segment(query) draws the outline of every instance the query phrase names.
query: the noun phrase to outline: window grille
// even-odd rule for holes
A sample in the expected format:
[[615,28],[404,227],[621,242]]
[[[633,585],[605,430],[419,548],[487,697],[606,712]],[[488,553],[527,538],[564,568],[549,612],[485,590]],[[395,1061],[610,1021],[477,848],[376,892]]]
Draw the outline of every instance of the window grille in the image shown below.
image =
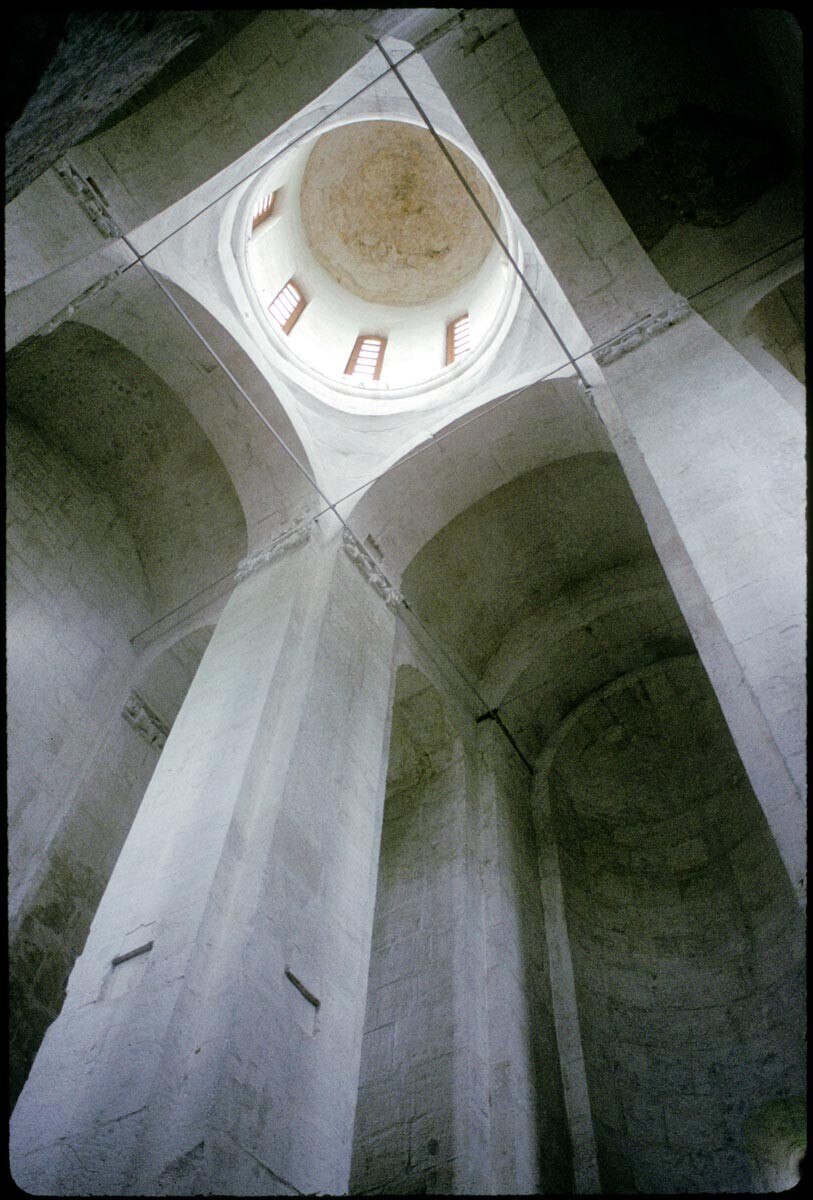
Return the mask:
[[448,325],[447,330],[446,365],[450,365],[462,356],[470,351],[471,347],[470,323],[468,314],[463,314]]
[[360,335],[357,339],[352,353],[345,369],[345,374],[356,378],[377,381],[380,377],[387,340],[379,336],[365,335]]
[[301,314],[306,304],[305,298],[297,285],[292,278],[280,291],[268,307],[272,317],[280,327],[283,333],[288,335]]
[[252,231],[272,214],[275,201],[275,192],[262,195],[255,203],[252,215]]

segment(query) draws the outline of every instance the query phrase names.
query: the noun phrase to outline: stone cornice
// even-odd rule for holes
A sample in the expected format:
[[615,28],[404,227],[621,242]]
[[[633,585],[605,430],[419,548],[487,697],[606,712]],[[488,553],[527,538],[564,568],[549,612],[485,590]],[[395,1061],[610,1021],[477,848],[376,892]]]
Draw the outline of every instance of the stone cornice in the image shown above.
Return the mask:
[[653,338],[666,329],[685,319],[694,311],[683,297],[677,296],[674,303],[660,313],[647,318],[593,352],[595,360],[602,367],[608,365]]
[[283,535],[265,548],[242,560],[238,565],[235,576],[235,581],[239,583],[253,574],[258,570],[270,565],[288,553],[297,549],[306,544],[311,538],[311,528],[309,524],[293,530]]
[[69,194],[75,197],[81,209],[105,238],[111,239],[119,237],[120,233],[110,213],[107,200],[99,188],[80,173],[67,158],[63,158],[54,169]]
[[36,331],[37,336],[46,336],[54,331],[64,322],[72,317],[77,309],[89,301],[122,273],[123,268],[119,267],[96,281],[76,297],[53,317]]
[[153,709],[133,690],[125,703],[122,714],[125,720],[150,744],[162,749],[170,732],[169,728]]
[[395,610],[404,601],[401,593],[391,585],[376,563],[362,547],[350,530],[345,528],[343,532],[343,543],[345,551],[367,581],[391,609]]

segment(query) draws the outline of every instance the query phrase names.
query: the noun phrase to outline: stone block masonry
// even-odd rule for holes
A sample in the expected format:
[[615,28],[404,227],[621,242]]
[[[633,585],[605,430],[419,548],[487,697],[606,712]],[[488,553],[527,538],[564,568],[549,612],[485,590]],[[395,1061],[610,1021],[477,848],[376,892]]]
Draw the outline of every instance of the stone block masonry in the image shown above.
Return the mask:
[[[48,1033],[14,1118],[18,1182],[47,1169],[57,1192],[89,1186],[80,1164],[91,1153],[99,1165],[92,1186],[103,1194],[131,1187],[187,1186],[178,1179],[202,1181],[225,1193],[258,1186],[301,1192],[323,1187],[337,1194],[346,1188],[375,877],[373,867],[383,785],[382,763],[394,616],[335,543],[303,546],[245,578],[232,596],[178,716],[71,979],[63,1013]],[[53,1157],[50,1134],[66,1115],[47,1093],[56,1065],[75,1091],[69,1138],[76,1155]],[[313,1004],[286,977],[286,969],[321,1001],[315,1025]],[[115,1126],[123,1135],[115,1153],[104,1152],[105,1132]],[[318,1108],[310,1082],[315,1073],[329,1081]],[[114,967],[112,963],[149,941],[152,951]],[[288,1097],[284,1113],[268,1100],[279,1093]],[[331,800],[325,797],[323,771],[335,782]],[[127,1027],[128,1038],[105,1037],[105,1031]],[[271,1024],[258,1018],[271,1004],[275,1014]],[[314,756],[315,737],[324,737],[322,752]],[[255,654],[261,636],[267,653]],[[91,1049],[101,1036],[106,1050]],[[305,1090],[297,1103],[297,1078]]]
[[[10,363],[9,610],[13,1074],[18,1087],[45,1032],[13,1116],[11,1154],[16,1183],[34,1194],[506,1194],[731,1192],[795,1179],[803,1105],[803,672],[802,438],[798,378],[802,316],[799,289],[769,297],[770,241],[796,254],[792,213],[767,196],[719,231],[677,228],[648,257],[600,180],[584,110],[566,90],[585,40],[573,39],[553,88],[510,9],[440,10],[296,10],[214,16],[207,34],[122,107],[97,84],[106,71],[117,87],[123,64],[88,64],[89,98],[111,116],[12,200],[7,216]],[[491,250],[484,260],[503,299],[492,333],[479,337],[477,308],[465,301],[478,355],[443,368],[444,314],[422,313],[438,340],[429,387],[367,389],[320,374],[334,308],[352,323],[355,302],[309,302],[289,340],[268,325],[248,245],[285,274],[307,261],[308,239],[286,238],[283,262],[249,215],[266,188],[296,225],[296,189],[314,140],[349,122],[418,120],[403,78],[440,134],[459,144],[493,188],[524,282]],[[732,277],[715,306],[707,272],[747,263],[759,296]],[[620,100],[592,118],[618,141],[634,123]],[[86,102],[65,75],[50,98],[68,123]],[[393,370],[425,336],[417,326],[403,348],[379,320]],[[116,226],[149,258],[147,272],[111,234]],[[714,329],[673,294],[707,300]],[[309,319],[315,357],[294,363]],[[384,77],[383,49],[404,67]],[[579,88],[588,111],[599,77]]]
[[[801,920],[777,853],[697,658],[673,659],[586,703],[565,725],[559,747],[548,752],[546,770],[559,852],[586,1071],[604,1189],[656,1190],[665,1170],[674,1188],[723,1191],[737,1181],[742,1191],[750,1188],[750,1171],[742,1134],[743,1115],[773,1094],[792,1094],[801,1087],[804,983],[789,949]],[[627,795],[631,815],[619,826],[602,815],[591,794],[599,778],[603,806],[613,788]],[[784,943],[774,971],[769,947],[778,937]],[[754,907],[764,876],[766,908]],[[739,887],[743,863],[749,862],[747,889]],[[786,914],[783,931],[774,922],[780,909]],[[744,1036],[745,1028],[762,1030],[757,1040]],[[692,704],[674,703],[691,688]],[[603,719],[582,738],[592,716]]]
[[[570,1159],[548,985],[540,947],[544,943],[525,770],[509,760],[494,728],[484,730],[477,756],[470,759],[451,728],[439,695],[409,667],[401,667],[396,687],[389,777],[384,817],[351,1177],[352,1194],[405,1192],[515,1194],[570,1187]],[[540,1150],[539,1129],[544,1128],[545,1153]]]

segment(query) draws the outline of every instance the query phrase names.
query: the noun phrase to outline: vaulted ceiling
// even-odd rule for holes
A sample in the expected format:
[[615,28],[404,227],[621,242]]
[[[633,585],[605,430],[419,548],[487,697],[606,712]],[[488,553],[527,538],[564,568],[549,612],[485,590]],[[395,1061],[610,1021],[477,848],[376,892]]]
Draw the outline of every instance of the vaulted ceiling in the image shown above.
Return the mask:
[[159,610],[166,610],[234,568],[246,547],[245,520],[231,481],[210,442],[179,398],[144,362],[108,336],[88,326],[67,322],[46,338],[31,339],[8,356],[7,395],[9,405],[55,447],[70,456],[98,486],[108,493],[127,522]]
[[528,758],[534,758],[563,717],[593,692],[619,676],[665,658],[693,652],[692,641],[654,551],[644,523],[616,457],[603,453],[586,453],[555,461],[514,479],[464,510],[424,546],[405,572],[401,585],[410,605],[464,670],[477,680],[487,705],[497,707]]

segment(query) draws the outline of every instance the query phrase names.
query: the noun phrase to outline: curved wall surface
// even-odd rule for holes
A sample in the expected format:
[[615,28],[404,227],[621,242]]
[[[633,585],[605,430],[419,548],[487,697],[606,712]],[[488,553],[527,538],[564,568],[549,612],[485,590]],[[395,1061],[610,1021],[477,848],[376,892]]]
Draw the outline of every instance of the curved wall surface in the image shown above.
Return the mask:
[[750,1114],[765,1103],[803,1090],[804,978],[800,957],[800,917],[783,867],[698,658],[686,656],[660,662],[605,687],[567,719],[545,766],[558,845],[586,1068],[603,1186],[607,1191],[666,1192],[753,1190],[744,1130]]

